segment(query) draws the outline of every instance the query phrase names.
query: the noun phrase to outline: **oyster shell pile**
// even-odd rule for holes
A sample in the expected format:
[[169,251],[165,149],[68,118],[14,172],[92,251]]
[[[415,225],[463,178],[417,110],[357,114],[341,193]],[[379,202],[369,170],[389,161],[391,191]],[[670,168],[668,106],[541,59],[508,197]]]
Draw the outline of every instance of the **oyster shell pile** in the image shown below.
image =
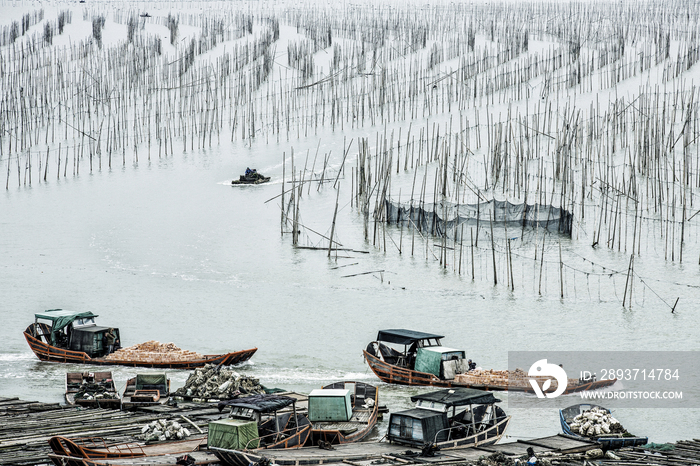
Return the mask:
[[117,399],[119,398],[116,392],[114,392],[110,385],[106,383],[91,383],[83,382],[80,386],[74,397],[75,400],[88,400]]
[[620,423],[605,410],[599,407],[595,407],[590,410],[585,411],[574,418],[569,427],[573,433],[583,436],[595,438],[612,434],[626,434],[628,433]]
[[259,380],[255,378],[244,376],[230,369],[224,368],[217,369],[218,365],[208,364],[203,367],[195,369],[188,378],[184,386],[175,391],[176,396],[191,398],[195,401],[211,399],[226,400],[235,398],[242,395],[253,394],[261,394],[265,393],[263,387],[259,384]]
[[177,421],[172,420],[158,419],[142,427],[141,434],[136,437],[148,442],[172,440],[178,440],[183,439],[191,435],[190,431],[186,428],[180,425]]

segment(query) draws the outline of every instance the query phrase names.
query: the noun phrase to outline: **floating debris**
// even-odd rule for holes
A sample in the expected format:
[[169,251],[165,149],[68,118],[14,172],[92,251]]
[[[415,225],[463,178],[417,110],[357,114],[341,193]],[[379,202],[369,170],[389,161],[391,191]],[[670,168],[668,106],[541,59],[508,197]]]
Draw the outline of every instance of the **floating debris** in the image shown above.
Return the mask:
[[177,421],[171,420],[160,419],[153,421],[142,428],[141,434],[136,437],[148,442],[162,441],[171,440],[180,440],[190,436],[191,434],[188,429],[180,425]]
[[184,386],[175,391],[175,395],[181,397],[195,401],[202,401],[210,399],[226,400],[235,398],[241,395],[254,394],[261,394],[265,393],[264,387],[259,384],[259,379],[250,377],[244,376],[230,369],[221,368],[213,364],[208,364],[205,366],[194,370],[188,378]]
[[570,426],[571,432],[587,437],[596,438],[610,434],[629,434],[625,428],[621,425],[619,421],[603,408],[594,407],[576,416]]

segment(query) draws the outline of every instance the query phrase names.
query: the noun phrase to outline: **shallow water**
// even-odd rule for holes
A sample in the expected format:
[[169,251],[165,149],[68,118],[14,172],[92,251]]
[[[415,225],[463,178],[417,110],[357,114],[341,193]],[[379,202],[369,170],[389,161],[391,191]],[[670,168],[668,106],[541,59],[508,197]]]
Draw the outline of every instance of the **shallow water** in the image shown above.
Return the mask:
[[[289,147],[263,144],[254,151],[231,143],[198,152],[140,161],[115,168],[9,189],[1,194],[0,246],[5,253],[0,269],[4,323],[0,331],[0,395],[51,402],[62,402],[65,372],[79,366],[41,363],[30,351],[21,334],[36,312],[51,308],[90,310],[100,315],[100,322],[120,327],[124,346],[150,340],[173,342],[183,348],[209,354],[254,347],[260,350],[240,371],[259,378],[264,385],[306,392],[341,378],[380,383],[362,360],[361,351],[380,328],[409,328],[445,334],[444,344],[462,348],[483,367],[507,368],[508,350],[697,350],[698,319],[687,305],[674,315],[647,296],[638,298],[631,310],[621,309],[619,297],[625,282],[588,284],[589,292],[567,290],[567,298],[559,299],[556,276],[543,297],[523,284],[511,292],[502,284],[495,287],[483,269],[474,281],[416,253],[412,258],[405,236],[404,255],[392,248],[385,252],[363,241],[361,217],[350,207],[348,190],[342,189],[336,229],[337,239],[345,246],[370,253],[339,252],[337,260],[323,251],[293,249],[290,234],[281,235],[279,203],[265,201],[281,193],[281,153]],[[698,410],[624,409],[615,414],[629,430],[659,442],[698,437]],[[329,236],[336,191],[314,185],[301,201],[302,224]],[[509,437],[524,438],[554,434],[559,431],[557,410],[513,409]],[[392,409],[410,406],[409,395],[426,389],[381,384],[380,397]],[[249,164],[276,181],[258,186],[232,187],[227,183]],[[597,257],[613,265],[625,261],[614,252],[596,250]],[[564,248],[590,256],[590,246],[563,240]],[[119,386],[136,370],[127,368],[113,368]],[[170,372],[175,389],[184,383],[187,372]],[[516,284],[525,282],[532,266],[521,264]],[[319,237],[310,232],[305,244],[320,244]],[[350,277],[346,275],[380,270],[385,272]],[[682,298],[697,303],[697,291]]]
[[[466,242],[461,275],[454,267],[456,252],[444,270],[434,258],[440,247],[392,226],[374,242],[370,224],[370,241],[364,241],[362,217],[351,203],[351,170],[356,164],[357,140],[407,128],[404,122],[370,127],[369,120],[363,128],[319,129],[312,135],[292,128],[292,142],[276,137],[231,142],[227,131],[210,147],[182,152],[180,140],[175,142],[175,156],[159,157],[155,144],[150,154],[140,146],[137,163],[133,150],[113,158],[111,170],[105,157],[90,170],[86,160],[81,161],[79,174],[57,179],[53,160],[47,180],[18,185],[13,159],[8,188],[0,193],[0,289],[3,324],[0,329],[0,395],[49,402],[63,402],[65,371],[82,370],[82,366],[42,363],[33,355],[21,334],[37,312],[52,308],[94,311],[102,323],[120,327],[124,347],[151,339],[207,354],[257,347],[259,352],[239,371],[259,378],[263,385],[305,392],[342,378],[380,384],[381,402],[393,410],[410,407],[409,396],[429,389],[381,384],[364,362],[360,352],[381,328],[406,328],[444,334],[446,346],[461,348],[484,368],[506,369],[509,351],[596,350],[699,350],[700,272],[696,263],[699,252],[697,221],[688,226],[685,262],[666,260],[660,225],[649,221],[643,232],[641,254],[635,258],[636,281],[631,306],[622,307],[630,248],[591,247],[598,209],[588,209],[586,219],[577,219],[573,239],[561,238],[566,296],[560,297],[558,240],[547,242],[542,277],[535,250],[542,247],[537,232],[512,233],[514,291],[507,287],[505,254],[498,255],[499,284],[494,286],[491,247],[485,228],[476,251],[473,280]],[[317,177],[321,158],[332,150],[327,176],[338,176],[341,187],[334,238],[347,248],[370,253],[339,251],[328,259],[326,251],[292,248],[290,234],[280,232],[280,198],[284,156],[288,190],[292,149],[297,172],[303,164],[310,166],[318,147]],[[615,415],[629,431],[662,442],[700,437],[700,409],[615,409]],[[300,209],[303,246],[327,246],[335,206],[336,190],[315,184],[305,187]],[[552,435],[560,431],[557,409],[512,409],[508,438],[513,439]],[[249,166],[272,178],[270,183],[254,186],[229,186]],[[402,172],[392,178],[392,195],[407,200],[415,174]],[[136,369],[113,367],[119,389]],[[185,383],[188,372],[171,371],[173,389]],[[354,141],[343,172],[339,173],[345,141]],[[482,151],[475,150],[475,172],[481,171]],[[636,89],[637,83],[621,83],[620,94]],[[432,117],[445,128],[451,116],[446,114]],[[563,396],[560,406],[580,402],[575,396]],[[576,96],[579,108],[587,108],[589,96]],[[690,387],[685,396],[700,398],[699,388]],[[8,159],[0,157],[0,174],[4,174]],[[413,129],[430,125],[424,120],[416,120]],[[384,422],[374,436],[381,437],[387,428]],[[619,90],[601,92],[601,101]],[[676,312],[669,312],[676,298],[680,298]],[[7,8],[18,18],[20,8]]]

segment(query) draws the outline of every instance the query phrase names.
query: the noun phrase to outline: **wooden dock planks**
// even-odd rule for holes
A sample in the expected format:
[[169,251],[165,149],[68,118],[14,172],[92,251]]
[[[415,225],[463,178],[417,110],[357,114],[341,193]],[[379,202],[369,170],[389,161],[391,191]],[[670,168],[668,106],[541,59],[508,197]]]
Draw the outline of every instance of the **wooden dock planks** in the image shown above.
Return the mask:
[[[110,443],[141,442],[135,436],[141,433],[142,426],[154,420],[176,418],[180,421],[183,414],[205,433],[210,420],[224,417],[215,406],[189,403],[180,403],[179,407],[169,406],[159,406],[155,409],[131,411],[124,411],[94,408],[68,407],[55,404],[24,401],[14,398],[0,398],[0,465],[24,465],[51,464],[48,455],[51,451],[48,444],[48,439],[53,436],[60,435],[70,438],[83,437],[102,437]],[[192,425],[190,431],[196,430]]]

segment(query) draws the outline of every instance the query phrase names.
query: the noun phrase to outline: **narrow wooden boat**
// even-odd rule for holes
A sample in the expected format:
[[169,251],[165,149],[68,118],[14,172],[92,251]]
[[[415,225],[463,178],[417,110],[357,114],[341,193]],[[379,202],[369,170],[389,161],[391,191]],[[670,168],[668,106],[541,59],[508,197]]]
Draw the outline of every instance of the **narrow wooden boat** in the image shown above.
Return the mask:
[[597,442],[606,450],[617,449],[625,447],[640,446],[648,443],[648,437],[640,437],[629,434],[626,430],[622,429],[625,432],[611,433],[603,433],[603,435],[590,437],[582,435],[578,432],[574,432],[571,427],[576,417],[591,412],[595,408],[600,412],[611,414],[607,408],[587,403],[583,403],[570,406],[559,411],[560,417],[560,423],[564,434]]
[[[209,423],[208,447],[225,465],[250,466],[249,455],[258,456],[255,452],[280,449],[299,449],[307,442],[312,428],[307,416],[296,411],[295,398],[286,395],[253,395],[252,396],[228,401],[223,401],[218,404],[220,410],[230,409],[229,418]],[[292,410],[287,409],[291,404]]]
[[[487,378],[478,376],[476,371],[470,370],[464,351],[442,346],[441,340],[445,336],[403,329],[380,330],[376,341],[370,342],[363,353],[365,360],[375,374],[385,383],[441,387],[447,388],[454,387],[472,388],[493,391],[514,391],[534,393],[532,386],[524,379],[516,379],[514,374],[502,370],[505,375],[498,380],[489,382]],[[613,385],[617,380],[582,380],[570,379],[564,394],[588,390],[593,390]],[[403,351],[390,347],[387,343],[403,345]]]
[[135,377],[128,379],[122,397],[122,408],[126,410],[138,407],[148,406],[167,403],[170,393],[170,381],[164,373],[157,373],[155,374],[139,374]]
[[137,465],[160,466],[175,466],[179,464],[193,464],[182,462],[184,456],[191,458],[195,465],[202,465],[219,464],[218,458],[213,454],[202,451],[195,451],[182,454],[173,454],[151,455],[135,458],[105,458],[101,459],[79,458],[71,456],[59,455],[53,453],[48,455],[49,459],[57,466],[133,466]]
[[505,434],[510,418],[496,403],[501,402],[490,392],[468,388],[451,388],[437,391],[411,397],[411,401],[416,402],[416,408],[391,414],[387,436],[389,442],[420,448],[430,444],[430,448],[441,450],[491,445],[499,441]]
[[76,405],[84,407],[114,409],[121,409],[121,398],[117,390],[112,377],[112,372],[106,371],[100,372],[68,372],[66,375],[66,385],[65,398],[68,405]]
[[356,442],[366,439],[377,424],[379,406],[378,397],[378,391],[376,387],[362,382],[341,381],[310,392],[308,400],[308,417],[312,424],[311,434],[305,446],[329,445]]
[[141,355],[129,353],[122,358],[119,352],[107,355],[106,336],[111,328],[115,335],[114,351],[120,349],[120,334],[118,328],[102,327],[95,324],[96,315],[91,312],[74,312],[58,309],[53,309],[35,315],[35,322],[29,325],[24,332],[24,336],[33,352],[41,361],[80,364],[103,365],[119,365],[124,366],[190,370],[207,364],[232,365],[244,362],[252,357],[258,348],[215,355],[205,355],[194,357],[186,351],[175,355],[166,353]]
[[68,438],[61,436],[54,436],[49,439],[49,445],[55,455],[79,458],[86,458],[97,460],[120,458],[130,458],[171,454],[181,454],[199,450],[200,446],[206,445],[206,434],[200,434],[184,440],[152,444],[132,443],[118,443],[108,444],[104,439],[92,437]]

